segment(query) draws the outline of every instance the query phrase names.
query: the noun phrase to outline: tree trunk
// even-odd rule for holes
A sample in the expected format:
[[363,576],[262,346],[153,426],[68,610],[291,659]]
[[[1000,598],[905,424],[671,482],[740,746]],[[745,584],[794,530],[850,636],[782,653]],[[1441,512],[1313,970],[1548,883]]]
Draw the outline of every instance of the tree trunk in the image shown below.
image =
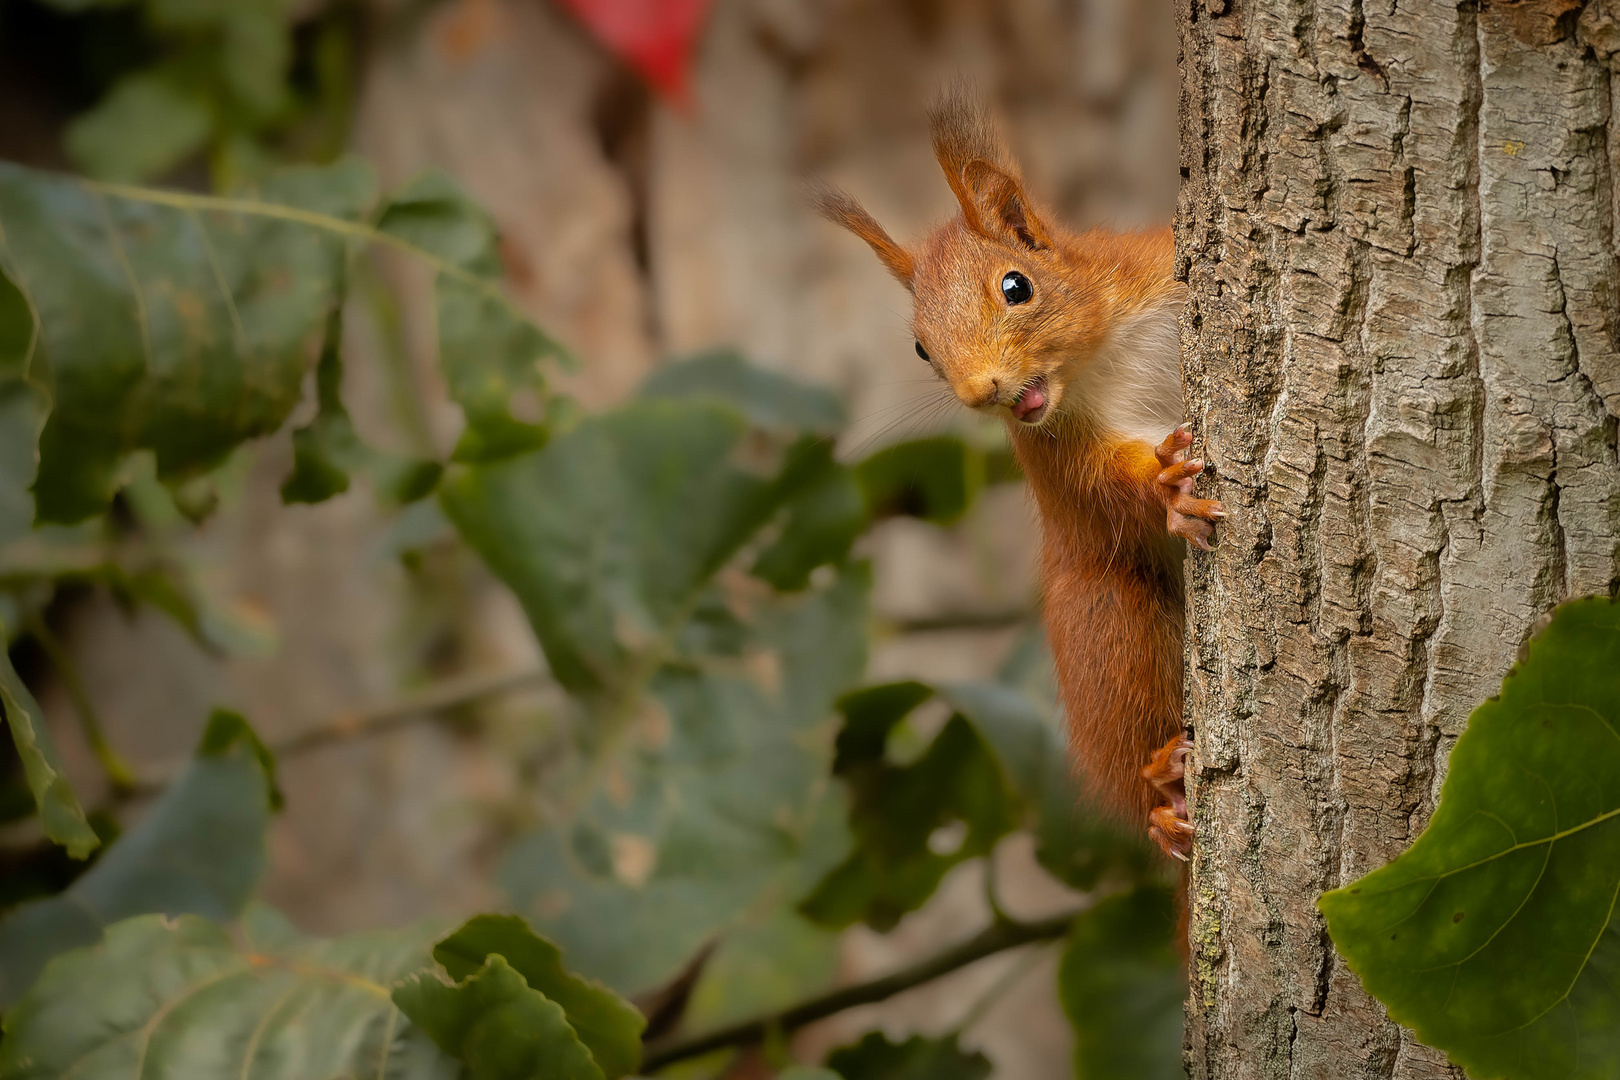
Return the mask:
[[1620,275],[1615,238],[1620,152],[1620,0],[1178,0],[1183,59],[1183,195],[1178,215],[1179,271],[1190,283],[1184,337],[1188,403],[1230,514],[1219,553],[1190,561],[1188,712],[1197,741],[1188,1058],[1193,1078],[1441,1077],[1461,1074],[1393,1023],[1333,951],[1313,903],[1320,894],[1389,861],[1409,844],[1433,812],[1450,750],[1474,706],[1495,691],[1536,619],[1565,597],[1615,589],[1620,500],[1616,413],[1620,410]]

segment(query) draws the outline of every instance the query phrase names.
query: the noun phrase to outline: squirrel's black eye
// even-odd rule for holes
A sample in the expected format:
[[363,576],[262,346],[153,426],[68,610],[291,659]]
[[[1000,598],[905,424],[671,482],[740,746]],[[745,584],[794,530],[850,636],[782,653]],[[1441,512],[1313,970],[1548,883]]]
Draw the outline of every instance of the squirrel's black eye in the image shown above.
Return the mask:
[[915,351],[920,358],[926,362],[930,362],[930,356],[921,344],[920,341],[915,341]]
[[1016,271],[1011,271],[1006,274],[1001,281],[1001,289],[1008,304],[1013,305],[1025,303],[1032,297],[1033,291],[1032,284],[1026,276]]

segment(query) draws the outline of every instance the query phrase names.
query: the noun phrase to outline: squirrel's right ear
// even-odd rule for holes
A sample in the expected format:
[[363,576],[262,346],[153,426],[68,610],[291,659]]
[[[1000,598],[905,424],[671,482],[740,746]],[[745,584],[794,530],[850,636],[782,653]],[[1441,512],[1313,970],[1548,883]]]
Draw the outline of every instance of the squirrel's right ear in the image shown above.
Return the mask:
[[1001,141],[984,100],[967,81],[958,80],[942,93],[929,111],[935,155],[959,203],[967,228],[986,237],[1003,238],[1009,235],[1034,251],[1052,246],[1049,233],[1028,202],[1016,164]]
[[822,185],[812,189],[810,196],[812,205],[823,217],[850,230],[866,242],[890,272],[910,289],[914,270],[913,257],[887,233],[875,219],[848,194],[834,187]]

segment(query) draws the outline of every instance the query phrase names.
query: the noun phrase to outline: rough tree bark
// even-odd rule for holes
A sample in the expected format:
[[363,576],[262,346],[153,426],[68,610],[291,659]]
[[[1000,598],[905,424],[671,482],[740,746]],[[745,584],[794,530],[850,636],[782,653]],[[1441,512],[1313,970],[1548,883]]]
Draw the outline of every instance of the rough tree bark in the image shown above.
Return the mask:
[[1313,904],[1318,895],[1395,857],[1429,819],[1452,747],[1475,704],[1494,691],[1536,619],[1564,597],[1615,589],[1620,498],[1616,413],[1620,411],[1620,282],[1615,233],[1620,187],[1620,2],[1609,0],[1181,0],[1184,189],[1176,229],[1190,297],[1184,328],[1187,395],[1231,515],[1218,555],[1190,563],[1189,708],[1199,753],[1193,790],[1198,839],[1192,878],[1193,991],[1188,1008],[1188,1061],[1193,1078],[1440,1077],[1454,1075],[1444,1058],[1390,1022],[1334,953]]

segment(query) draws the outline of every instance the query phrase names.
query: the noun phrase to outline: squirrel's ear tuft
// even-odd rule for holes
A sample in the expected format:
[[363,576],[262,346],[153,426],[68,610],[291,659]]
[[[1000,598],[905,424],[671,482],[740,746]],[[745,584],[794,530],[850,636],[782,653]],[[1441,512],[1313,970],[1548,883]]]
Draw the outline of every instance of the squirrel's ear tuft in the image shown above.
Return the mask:
[[1053,246],[1048,231],[1030,205],[1020,180],[1016,175],[986,161],[970,162],[964,173],[964,183],[980,211],[981,221],[993,230],[997,229],[1010,234],[1030,250],[1043,250]]
[[866,242],[890,272],[909,288],[911,284],[914,270],[914,261],[911,255],[886,232],[871,215],[846,193],[828,185],[817,185],[810,190],[810,201],[817,212],[829,220],[850,230]]
[[973,232],[996,238],[1009,234],[1035,251],[1051,246],[1047,230],[1030,207],[1017,166],[1000,139],[983,100],[966,80],[958,80],[943,92],[929,111],[935,154],[960,205],[965,223]]

